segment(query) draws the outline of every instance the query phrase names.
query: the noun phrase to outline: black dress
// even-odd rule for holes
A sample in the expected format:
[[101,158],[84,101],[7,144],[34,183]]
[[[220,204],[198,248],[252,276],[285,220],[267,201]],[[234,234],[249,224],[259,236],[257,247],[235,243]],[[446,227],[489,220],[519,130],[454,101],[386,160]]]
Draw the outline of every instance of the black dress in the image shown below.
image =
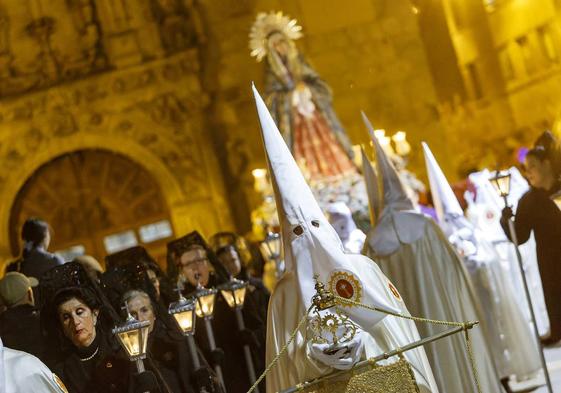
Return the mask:
[[[243,348],[244,344],[249,345],[252,355],[257,379],[264,368],[265,354],[266,312],[263,308],[267,301],[263,296],[262,290],[258,290],[250,283],[242,313],[246,328],[246,334],[239,333],[235,312],[229,306],[221,294],[217,293],[212,323],[216,343],[220,353],[212,353],[209,348],[205,325],[203,319],[197,319],[195,337],[206,358],[215,363],[220,361],[227,393],[246,393],[252,385],[250,382]],[[214,283],[211,279],[209,287]]]
[[[548,313],[550,321],[551,333],[549,340],[554,341],[561,341],[561,216],[561,210],[550,197],[561,188],[560,184],[550,191],[533,188],[521,197],[516,212],[515,221],[516,235],[520,244],[525,243],[533,230],[535,238],[538,263]],[[507,222],[503,219],[501,223],[506,234],[510,237]]]
[[10,308],[0,314],[0,336],[5,346],[9,348],[26,352],[35,356],[44,361],[44,346],[43,339],[40,327],[40,323],[39,312],[32,305],[26,304]]
[[[137,374],[134,363],[128,360],[122,351],[116,344],[102,334],[98,334],[90,346],[84,349],[78,349],[74,347],[66,354],[65,358],[54,367],[54,371],[62,380],[70,393],[138,393],[142,392],[159,393],[168,393],[169,391],[149,358],[144,360],[145,367],[149,373]],[[148,384],[145,377],[149,375]]]

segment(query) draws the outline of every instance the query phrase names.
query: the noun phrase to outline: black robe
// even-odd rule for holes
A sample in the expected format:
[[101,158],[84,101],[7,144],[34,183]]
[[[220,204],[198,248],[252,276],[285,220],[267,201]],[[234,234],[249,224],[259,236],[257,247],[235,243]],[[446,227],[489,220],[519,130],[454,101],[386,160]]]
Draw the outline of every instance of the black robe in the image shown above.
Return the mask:
[[[169,321],[163,322],[157,319],[155,323],[154,329],[149,336],[148,349],[149,356],[171,392],[176,393],[195,393],[200,391],[202,387],[200,384],[204,382],[204,387],[207,392],[221,392],[221,388],[214,373],[210,368],[202,353],[198,352],[201,370],[195,370],[191,357],[186,339],[173,327],[169,327]],[[208,376],[202,381],[198,381],[196,375],[197,371],[199,375]]]
[[[558,184],[552,191],[547,191],[533,188],[521,197],[517,209],[515,219],[515,225],[518,242],[522,244],[528,240],[532,231],[535,237],[538,263],[551,329],[550,341],[561,341],[561,215],[561,211],[550,197],[561,188]],[[500,220],[505,232],[510,239],[508,223],[504,220]]]
[[[222,350],[224,355],[221,364],[226,389],[227,393],[245,393],[251,387],[243,348],[244,340],[240,335],[234,310],[230,308],[222,295],[218,293],[216,298],[212,324],[217,347]],[[266,306],[268,302],[268,296],[263,292],[267,289],[255,281],[251,281],[247,292],[246,299],[242,313],[246,328],[255,338],[249,342],[257,379],[264,369],[265,355],[266,321]],[[202,350],[206,358],[213,363],[217,360],[215,355],[210,350],[204,321],[197,318],[195,336],[197,343]],[[209,287],[214,286],[214,281],[211,276]],[[186,288],[186,291],[191,292],[195,288]]]
[[134,393],[147,391],[151,393],[168,393],[169,391],[150,359],[143,360],[146,370],[156,377],[155,383],[157,387],[153,389],[147,389],[141,386],[146,379],[140,378],[135,368],[135,364],[129,360],[114,341],[99,332],[94,341],[87,349],[80,349],[74,348],[65,355],[62,361],[55,366],[53,371],[61,378],[70,393]]
[[4,346],[29,353],[45,361],[44,355],[45,349],[43,338],[40,327],[39,311],[29,304],[25,304],[10,308],[0,314],[0,336],[3,342]]

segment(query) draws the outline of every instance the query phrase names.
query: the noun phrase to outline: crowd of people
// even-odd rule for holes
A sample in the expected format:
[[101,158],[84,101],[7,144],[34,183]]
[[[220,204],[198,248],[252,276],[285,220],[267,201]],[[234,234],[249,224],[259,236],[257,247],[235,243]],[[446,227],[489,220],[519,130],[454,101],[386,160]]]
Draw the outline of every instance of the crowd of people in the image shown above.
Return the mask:
[[[168,271],[164,273],[158,264],[142,246],[136,246],[105,257],[105,271],[93,257],[84,256],[65,262],[57,255],[49,253],[50,230],[46,222],[34,218],[26,221],[22,228],[23,251],[21,258],[7,266],[5,275],[0,281],[0,296],[4,310],[0,315],[0,337],[6,350],[18,350],[34,355],[53,371],[55,390],[33,390],[58,392],[56,386],[64,386],[71,393],[92,392],[245,392],[253,385],[248,375],[244,346],[249,348],[257,376],[264,370],[267,308],[269,293],[260,279],[249,276],[244,260],[245,254],[239,248],[240,238],[232,233],[219,233],[211,238],[211,247],[197,231],[168,243]],[[195,330],[196,360],[174,318],[168,312],[169,304],[178,300],[180,294],[189,299],[200,288],[218,288],[234,279],[248,283],[242,311],[244,326],[241,330],[235,314],[219,291],[215,299],[212,324],[214,340],[212,346],[203,320],[198,318]],[[112,330],[126,319],[127,313],[137,320],[149,322],[145,370],[141,373],[129,359]],[[223,370],[223,375],[216,374],[217,366]]]
[[[341,270],[351,255],[358,255],[358,247],[341,255],[331,231],[323,232],[319,228],[347,228],[348,209],[339,208],[330,213],[332,224],[327,224],[312,195],[301,191],[307,188],[288,152],[270,153],[280,144],[272,122],[263,108],[259,114],[267,125],[272,172],[285,182],[277,188],[286,194],[281,200],[279,215],[304,214],[312,214],[300,219],[311,227],[285,222],[291,231],[282,235],[300,239],[309,229],[310,245],[303,240],[285,245],[287,271],[271,301],[271,314],[267,315],[270,295],[260,278],[251,275],[244,261],[248,256],[239,248],[241,237],[231,232],[216,233],[208,243],[196,230],[167,244],[167,268],[165,272],[143,247],[137,246],[106,256],[104,269],[93,257],[83,255],[68,262],[49,252],[50,226],[37,218],[27,219],[22,228],[23,251],[20,258],[8,265],[0,284],[0,297],[3,309],[0,315],[0,332],[5,362],[26,361],[36,369],[42,383],[32,379],[18,380],[19,384],[38,384],[31,390],[54,392],[247,392],[254,382],[248,370],[247,349],[256,377],[266,369],[266,346],[268,360],[277,355],[297,319],[288,317],[291,312],[301,312],[300,291],[308,298],[311,278],[297,271],[302,259],[310,260],[316,271],[329,274],[328,262],[332,259],[337,272],[345,277],[342,282],[360,286],[370,273],[359,279],[351,270]],[[476,304],[462,266],[470,261],[450,239],[443,240],[432,219],[415,212],[382,148],[374,141],[384,193],[375,208],[377,220],[367,238],[364,250],[383,270],[375,270],[364,295],[376,288],[389,303],[406,315],[405,301],[410,310],[446,320],[467,320],[476,315]],[[558,141],[547,131],[538,140],[525,159],[526,176],[531,188],[519,201],[515,214],[509,206],[503,210],[501,222],[507,237],[516,236],[518,243],[525,243],[533,232],[536,240],[538,261],[550,325],[550,334],[542,340],[547,346],[561,341],[561,287],[557,284],[561,273],[561,158]],[[218,290],[215,295],[212,321],[197,318],[194,334],[194,350],[169,311],[170,305],[182,298],[192,298],[205,289],[219,289],[236,280],[247,284],[241,324],[238,316]],[[447,355],[450,344],[419,352],[408,360],[415,366],[416,378],[423,380],[426,391],[432,391],[436,379],[440,384],[457,371],[459,378],[465,378],[456,362],[464,344],[457,341],[458,350]],[[307,367],[290,371],[296,363],[308,364],[314,356],[335,369],[347,366],[348,358],[334,358],[321,349],[304,347],[305,351],[283,360],[267,381],[268,387],[298,383]],[[142,371],[127,356],[113,331],[128,315],[148,325],[147,354]],[[419,337],[415,325],[387,325],[370,333],[377,345],[391,338],[394,345],[402,346]],[[497,382],[490,350],[478,351],[479,365],[486,364],[479,380],[491,387]],[[452,235],[460,230],[458,217],[464,215],[444,206],[440,195],[441,227],[446,220]],[[423,288],[423,273],[450,271],[444,287]],[[462,298],[461,306],[442,308],[435,299],[445,296],[450,296],[450,304]],[[475,346],[487,340],[476,332],[471,336]],[[409,277],[416,277],[419,288],[414,289]],[[365,167],[364,176],[375,176],[373,170]],[[442,270],[422,266],[442,263]],[[414,251],[415,258],[402,247],[406,244]],[[493,310],[486,310],[485,318],[494,318]],[[515,231],[510,231],[508,221],[513,219]],[[363,265],[366,260],[356,260],[354,267]],[[12,384],[18,374],[13,365]],[[301,192],[289,193],[296,184]],[[471,381],[466,380],[461,383],[470,389]],[[292,171],[290,176],[284,176],[287,167]],[[385,274],[393,280],[387,286]],[[412,293],[422,293],[417,299]]]

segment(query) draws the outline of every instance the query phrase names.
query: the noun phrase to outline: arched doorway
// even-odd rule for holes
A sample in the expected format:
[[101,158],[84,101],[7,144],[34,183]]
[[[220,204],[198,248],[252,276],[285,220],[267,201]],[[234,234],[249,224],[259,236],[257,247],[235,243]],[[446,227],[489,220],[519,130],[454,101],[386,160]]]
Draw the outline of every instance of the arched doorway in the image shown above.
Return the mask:
[[87,149],[66,154],[52,160],[38,169],[26,182],[19,192],[11,211],[10,222],[10,237],[12,253],[18,256],[20,248],[19,231],[24,221],[29,217],[39,217],[49,222],[54,232],[50,250],[60,253],[67,260],[81,253],[92,255],[102,263],[106,255],[137,244],[144,245],[159,262],[165,265],[165,244],[173,235],[173,230],[170,220],[169,210],[158,184],[148,171],[125,156],[105,150]]

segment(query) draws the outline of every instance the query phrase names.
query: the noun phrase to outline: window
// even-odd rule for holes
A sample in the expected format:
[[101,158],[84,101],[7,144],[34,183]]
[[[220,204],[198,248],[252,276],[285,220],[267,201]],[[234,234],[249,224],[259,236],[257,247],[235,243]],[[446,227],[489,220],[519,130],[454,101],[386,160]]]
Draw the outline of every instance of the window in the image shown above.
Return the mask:
[[536,66],[535,59],[532,52],[532,48],[530,44],[530,41],[527,36],[519,38],[515,41],[520,53],[523,60],[526,71],[529,75],[536,71]]
[[554,43],[550,29],[548,26],[543,26],[537,30],[537,35],[541,51],[543,56],[547,62],[552,63],[557,63],[558,59],[558,55]]
[[103,241],[107,253],[110,254],[132,247],[137,245],[138,243],[136,236],[133,230],[130,230],[123,232],[112,235],[106,236]]
[[515,78],[515,72],[511,56],[509,50],[508,46],[503,48],[499,52],[499,60],[502,73],[504,77],[507,81]]
[[75,258],[79,256],[81,256],[85,254],[85,247],[82,245],[76,245],[63,250],[54,251],[56,252],[54,253],[60,256],[61,256],[64,261],[71,261]]
[[469,63],[466,67],[468,78],[468,83],[470,84],[472,95],[474,99],[479,99],[483,97],[481,82],[480,80],[478,71],[475,63]]
[[169,237],[171,237],[173,233],[169,220],[163,220],[158,222],[146,225],[140,227],[139,232],[140,238],[143,243],[148,243]]

